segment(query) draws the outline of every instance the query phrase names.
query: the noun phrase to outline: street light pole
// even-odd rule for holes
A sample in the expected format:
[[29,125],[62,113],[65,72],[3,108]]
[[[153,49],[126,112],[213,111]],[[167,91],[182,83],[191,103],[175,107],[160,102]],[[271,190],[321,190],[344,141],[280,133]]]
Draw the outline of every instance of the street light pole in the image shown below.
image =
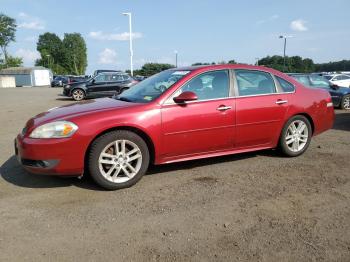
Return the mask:
[[258,57],[254,59],[256,59],[256,65],[259,66],[259,58]]
[[174,51],[175,55],[175,65],[177,69],[178,66],[178,51],[176,50]]
[[287,38],[290,38],[294,36],[288,36],[280,35],[279,37],[280,39],[284,39],[284,51],[283,55],[284,53],[283,58],[283,71],[286,71],[286,50]]
[[129,38],[130,54],[130,72],[132,77],[133,75],[133,53],[132,36],[132,16],[131,12],[126,12],[128,13],[122,13],[123,15],[128,16],[129,20]]

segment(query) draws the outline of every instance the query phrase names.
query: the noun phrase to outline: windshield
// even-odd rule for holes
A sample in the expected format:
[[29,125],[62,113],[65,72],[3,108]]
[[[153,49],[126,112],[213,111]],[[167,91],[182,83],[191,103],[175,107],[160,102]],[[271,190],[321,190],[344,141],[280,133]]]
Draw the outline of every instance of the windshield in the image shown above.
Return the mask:
[[157,74],[140,82],[129,89],[125,91],[120,95],[114,98],[125,101],[134,102],[147,103],[152,101],[157,98],[168,89],[177,82],[190,72],[190,71],[171,70],[167,70]]
[[325,75],[324,77],[329,80],[334,76],[329,75]]

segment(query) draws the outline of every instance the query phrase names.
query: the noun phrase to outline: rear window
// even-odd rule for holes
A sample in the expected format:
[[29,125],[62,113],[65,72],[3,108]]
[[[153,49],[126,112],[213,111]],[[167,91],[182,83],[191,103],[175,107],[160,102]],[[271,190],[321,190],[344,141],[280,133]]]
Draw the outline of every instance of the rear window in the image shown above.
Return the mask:
[[282,78],[275,76],[281,87],[284,93],[285,92],[294,92],[295,88],[294,85],[287,81]]

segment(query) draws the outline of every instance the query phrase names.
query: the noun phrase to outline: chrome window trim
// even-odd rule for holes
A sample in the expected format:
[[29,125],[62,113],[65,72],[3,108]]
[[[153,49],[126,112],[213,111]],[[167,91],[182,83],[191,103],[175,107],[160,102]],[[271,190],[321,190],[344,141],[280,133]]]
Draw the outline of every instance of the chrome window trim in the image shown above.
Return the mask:
[[221,71],[227,71],[228,75],[229,85],[229,89],[228,96],[223,98],[218,98],[201,100],[191,101],[184,103],[186,104],[202,102],[210,101],[221,100],[232,98],[234,98],[234,96],[232,96],[232,92],[234,94],[231,89],[232,87],[232,83],[231,73],[229,68],[225,69],[218,69],[206,71],[193,76],[189,79],[172,93],[165,101],[163,104],[164,105],[172,105],[177,104],[173,99],[176,92],[187,84],[195,78],[207,73]]
[[287,92],[283,93],[276,93],[260,94],[255,95],[239,96],[234,98],[241,98],[254,97],[265,96],[280,95],[288,94],[292,94],[295,92]]

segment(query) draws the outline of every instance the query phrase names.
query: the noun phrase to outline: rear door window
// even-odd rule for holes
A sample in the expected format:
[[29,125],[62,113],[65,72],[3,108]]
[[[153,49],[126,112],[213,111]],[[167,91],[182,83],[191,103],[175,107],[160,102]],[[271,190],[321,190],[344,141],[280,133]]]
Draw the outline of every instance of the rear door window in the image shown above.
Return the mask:
[[269,73],[264,72],[255,70],[235,70],[235,73],[237,82],[238,92],[239,96],[249,96],[256,95],[271,94],[276,93],[276,89],[274,81],[272,77]]

